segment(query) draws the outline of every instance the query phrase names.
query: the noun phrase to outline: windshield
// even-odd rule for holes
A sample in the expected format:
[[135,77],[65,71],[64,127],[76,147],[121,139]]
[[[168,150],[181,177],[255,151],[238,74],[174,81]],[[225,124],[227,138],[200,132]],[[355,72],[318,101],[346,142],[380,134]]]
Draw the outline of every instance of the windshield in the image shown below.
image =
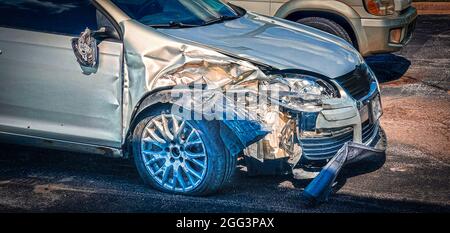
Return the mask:
[[154,27],[179,27],[200,26],[240,17],[238,13],[229,6],[219,0],[112,0],[115,4],[132,18],[146,25]]

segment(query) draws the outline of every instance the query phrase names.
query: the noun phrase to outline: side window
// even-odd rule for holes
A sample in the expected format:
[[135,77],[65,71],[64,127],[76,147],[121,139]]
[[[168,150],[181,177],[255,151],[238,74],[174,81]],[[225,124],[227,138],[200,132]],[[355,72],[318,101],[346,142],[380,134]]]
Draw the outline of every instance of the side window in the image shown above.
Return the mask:
[[78,35],[87,27],[94,30],[97,29],[97,25],[96,8],[91,4],[89,0],[4,0],[0,2],[0,26],[21,29],[70,35]]
[[115,30],[116,31],[114,26],[110,21],[104,14],[97,10],[96,15],[97,26],[98,28],[103,27],[108,27]]

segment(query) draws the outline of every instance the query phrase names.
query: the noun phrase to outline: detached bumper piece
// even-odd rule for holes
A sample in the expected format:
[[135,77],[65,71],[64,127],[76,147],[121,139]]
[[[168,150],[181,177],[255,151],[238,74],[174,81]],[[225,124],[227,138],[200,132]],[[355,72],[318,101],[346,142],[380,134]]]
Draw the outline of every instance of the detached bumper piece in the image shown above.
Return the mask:
[[380,158],[384,156],[384,150],[380,150],[360,144],[349,142],[344,144],[344,145],[336,154],[326,165],[311,183],[307,186],[303,192],[303,197],[309,205],[315,205],[328,200],[329,195],[331,192],[332,187],[342,168],[346,165],[358,162],[366,159],[373,158]]

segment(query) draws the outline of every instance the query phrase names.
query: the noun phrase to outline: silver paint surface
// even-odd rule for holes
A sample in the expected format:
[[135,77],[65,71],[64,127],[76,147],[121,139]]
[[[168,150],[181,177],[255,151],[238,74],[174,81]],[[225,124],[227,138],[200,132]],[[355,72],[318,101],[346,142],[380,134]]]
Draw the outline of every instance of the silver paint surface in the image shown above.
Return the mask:
[[[250,13],[239,19],[203,27],[184,29],[156,30],[131,19],[108,0],[96,0],[98,4],[107,11],[120,28],[122,36],[122,43],[106,41],[99,43],[99,69],[91,75],[84,74],[72,50],[70,36],[0,28],[0,48],[4,52],[0,57],[0,74],[3,78],[0,88],[0,131],[20,135],[115,148],[120,148],[125,144],[134,116],[141,103],[149,94],[162,87],[170,87],[202,79],[220,101],[222,91],[237,89],[253,92],[249,86],[268,78],[252,61],[265,64],[276,69],[300,69],[316,72],[332,78],[347,74],[363,61],[359,53],[343,40],[318,30],[283,20],[271,18]],[[340,99],[333,99],[324,102],[321,121],[317,123],[317,128],[328,128],[345,125],[354,126],[356,142],[360,136],[361,121],[354,101],[345,95]],[[258,116],[262,109],[256,109],[250,118],[256,120],[264,127],[268,126],[266,116]],[[344,107],[354,116],[351,120],[342,120],[338,111]],[[334,114],[333,120],[327,120],[329,114]],[[284,114],[275,110],[271,114]]]
[[217,24],[201,27],[178,29],[159,29],[160,32],[180,38],[193,41],[243,57],[261,62],[279,69],[301,69],[316,72],[331,78],[343,75],[355,69],[355,65],[359,64],[360,60],[358,52],[343,40],[330,34],[302,25],[279,19],[272,18],[251,13],[249,13],[238,19]]
[[95,74],[88,75],[84,74],[74,55],[71,44],[72,37],[68,36],[4,28],[0,28],[0,47],[4,51],[0,58],[0,75],[1,79],[0,92],[0,132],[6,132],[23,135],[113,147],[120,147],[121,143],[122,85],[120,72],[122,43],[104,41],[98,45],[100,53],[99,66]]

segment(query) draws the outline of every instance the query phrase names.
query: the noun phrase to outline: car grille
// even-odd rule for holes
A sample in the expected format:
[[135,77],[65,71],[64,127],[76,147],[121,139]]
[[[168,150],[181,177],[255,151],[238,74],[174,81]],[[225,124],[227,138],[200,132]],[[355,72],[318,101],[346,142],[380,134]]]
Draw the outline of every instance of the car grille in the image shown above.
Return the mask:
[[[334,156],[337,152],[346,142],[353,141],[353,131],[349,131],[349,132],[339,135],[332,137],[310,138],[302,138],[301,143],[303,151],[303,156],[310,160],[321,160],[330,158]],[[380,128],[378,123],[374,124],[367,121],[362,125],[362,135],[363,143],[372,146],[378,141]]]
[[370,86],[372,79],[366,64],[358,66],[353,72],[342,76],[335,79],[347,93],[352,97],[357,100],[359,100],[368,95],[370,91]]

